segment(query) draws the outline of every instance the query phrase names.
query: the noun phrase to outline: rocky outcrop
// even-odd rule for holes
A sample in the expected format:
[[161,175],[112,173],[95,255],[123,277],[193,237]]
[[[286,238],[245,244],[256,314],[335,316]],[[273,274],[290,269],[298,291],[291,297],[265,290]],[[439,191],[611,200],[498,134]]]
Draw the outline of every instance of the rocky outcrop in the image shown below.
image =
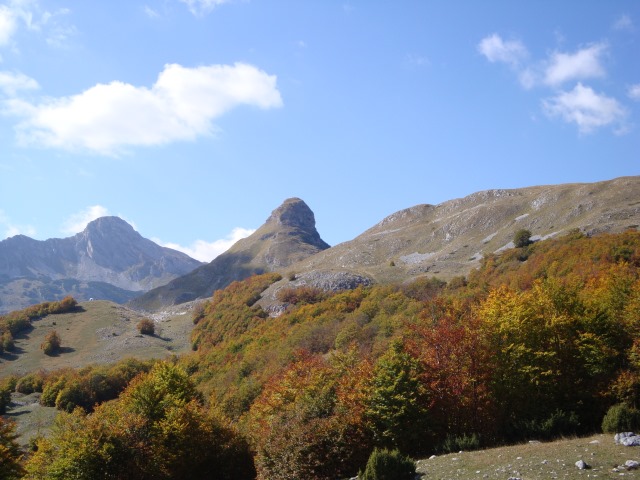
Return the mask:
[[188,274],[176,279],[161,287],[152,290],[130,302],[131,307],[150,311],[154,311],[169,305],[179,304],[199,298],[208,298],[215,290],[224,288],[232,282],[246,278],[254,274],[258,274],[286,269],[290,265],[328,248],[328,244],[322,240],[315,227],[315,216],[305,202],[298,198],[289,198],[273,211],[264,224],[250,236],[239,241],[226,252],[217,257],[210,263],[200,267]]

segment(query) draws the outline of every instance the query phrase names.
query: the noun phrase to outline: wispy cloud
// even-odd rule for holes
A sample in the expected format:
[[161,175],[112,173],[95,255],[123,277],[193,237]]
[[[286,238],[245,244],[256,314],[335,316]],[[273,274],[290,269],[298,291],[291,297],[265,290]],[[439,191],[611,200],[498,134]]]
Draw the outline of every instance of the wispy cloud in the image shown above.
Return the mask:
[[551,86],[557,86],[568,81],[585,79],[605,76],[605,70],[601,61],[603,56],[607,50],[607,45],[604,43],[597,43],[572,53],[555,52],[551,55],[544,76],[544,83]]
[[16,97],[5,101],[3,113],[24,118],[17,126],[18,139],[22,144],[58,148],[68,150],[85,150],[104,155],[118,155],[128,147],[161,145],[177,141],[193,140],[200,136],[212,134],[215,130],[214,121],[227,112],[241,105],[249,105],[265,109],[282,107],[282,98],[276,86],[277,78],[249,64],[237,63],[233,65],[214,65],[189,68],[176,64],[167,64],[152,87],[141,87],[117,81],[96,85],[76,95],[52,99],[47,98],[36,104]]
[[186,247],[173,243],[166,243],[156,240],[157,243],[169,248],[183,252],[195,259],[205,262],[209,262],[229,249],[234,244],[241,239],[247,237],[252,234],[255,230],[238,227],[233,229],[229,235],[223,239],[216,240],[212,242],[208,242],[203,240],[197,240],[190,246]]
[[0,209],[0,229],[2,229],[3,233],[2,239],[12,237],[21,234],[26,235],[32,237],[36,235],[36,230],[33,226],[27,225],[20,225],[14,224],[4,211]]
[[518,40],[510,40],[506,41],[499,35],[494,33],[482,39],[477,47],[478,51],[491,62],[505,63],[513,67],[517,67],[520,63],[528,57],[528,52],[523,43]]
[[109,215],[108,209],[100,205],[93,205],[95,206],[90,206],[81,211],[71,215],[68,219],[64,221],[61,231],[65,234],[72,235],[83,231],[90,222],[98,218]]
[[17,30],[18,25],[16,15],[14,11],[6,5],[0,5],[0,47],[8,45]]
[[43,8],[37,0],[11,0],[5,4],[0,6],[0,47],[5,47],[11,44],[18,30],[22,28],[42,35],[46,42],[51,45],[58,46],[64,43],[68,37],[75,33],[75,27],[64,22],[64,18],[68,16],[71,10],[64,8],[51,11]]
[[230,0],[178,0],[182,3],[186,4],[192,14],[197,15],[202,15],[210,12],[216,7],[226,3],[230,3]]
[[430,63],[427,57],[422,55],[413,53],[410,53],[404,56],[404,64],[410,67],[416,68],[421,67],[429,66]]
[[630,98],[634,100],[640,101],[640,83],[632,85],[628,88],[628,89],[627,93]]
[[25,90],[35,90],[39,89],[39,85],[37,81],[19,72],[0,71],[0,90],[9,96],[15,96],[18,91]]
[[155,19],[160,17],[160,15],[158,11],[147,5],[143,5],[143,11],[147,17]]
[[633,30],[634,26],[633,22],[630,16],[626,14],[624,14],[617,18],[612,27],[616,30]]
[[627,113],[621,104],[615,99],[596,92],[591,88],[578,83],[573,90],[559,93],[553,97],[543,101],[544,110],[549,116],[559,117],[566,122],[576,124],[581,133],[588,134],[599,128],[607,126],[614,126],[620,131],[623,127],[623,123]]

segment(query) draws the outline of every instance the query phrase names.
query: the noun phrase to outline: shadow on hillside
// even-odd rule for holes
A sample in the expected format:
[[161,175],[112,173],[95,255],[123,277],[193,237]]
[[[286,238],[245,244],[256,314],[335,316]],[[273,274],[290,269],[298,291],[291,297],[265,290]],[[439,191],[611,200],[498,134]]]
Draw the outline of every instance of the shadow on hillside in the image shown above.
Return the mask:
[[58,357],[64,354],[71,353],[75,352],[77,350],[72,347],[60,347],[58,350],[52,353],[47,355],[47,356],[52,357]]
[[[5,414],[4,416],[9,417],[18,417],[25,414],[31,413],[29,410],[25,409],[14,411],[11,409],[9,409]],[[9,408],[20,408],[24,407],[24,405],[11,405],[13,406]]]
[[0,356],[0,359],[11,361],[17,360],[19,356],[25,352],[25,350],[18,346],[15,346],[12,351],[7,351],[3,352]]

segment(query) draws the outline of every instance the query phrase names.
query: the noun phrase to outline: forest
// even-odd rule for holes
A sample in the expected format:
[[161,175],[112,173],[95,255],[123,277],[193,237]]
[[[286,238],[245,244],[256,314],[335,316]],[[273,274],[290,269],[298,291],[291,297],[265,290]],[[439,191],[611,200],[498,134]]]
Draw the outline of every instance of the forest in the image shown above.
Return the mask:
[[79,370],[41,371],[2,380],[0,393],[41,391],[41,403],[60,409],[51,435],[35,439],[24,452],[16,444],[15,427],[6,420],[0,421],[0,478],[55,479],[177,479],[198,478],[235,479],[331,479],[352,477],[363,469],[375,448],[394,450],[415,459],[437,453],[464,450],[608,430],[640,428],[640,231],[589,236],[575,230],[564,237],[535,242],[522,241],[517,248],[485,257],[479,269],[446,282],[429,276],[404,285],[377,285],[330,293],[308,286],[280,289],[277,298],[289,306],[281,316],[271,317],[257,303],[263,290],[282,277],[278,273],[255,276],[218,291],[195,311],[191,353],[163,361],[147,362],[125,359],[114,365],[96,365]]

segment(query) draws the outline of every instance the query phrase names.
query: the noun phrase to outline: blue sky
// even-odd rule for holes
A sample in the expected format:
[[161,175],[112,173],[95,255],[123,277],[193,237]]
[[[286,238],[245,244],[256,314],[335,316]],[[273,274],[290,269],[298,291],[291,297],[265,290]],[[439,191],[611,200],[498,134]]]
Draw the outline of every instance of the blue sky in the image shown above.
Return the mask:
[[119,215],[145,236],[206,261],[261,225],[282,200],[297,195],[314,211],[320,236],[333,245],[353,238],[391,213],[421,203],[435,204],[485,189],[606,180],[640,172],[640,4],[637,0],[495,1],[168,0],[0,0],[0,239],[21,233],[37,239],[72,236],[98,215]]

